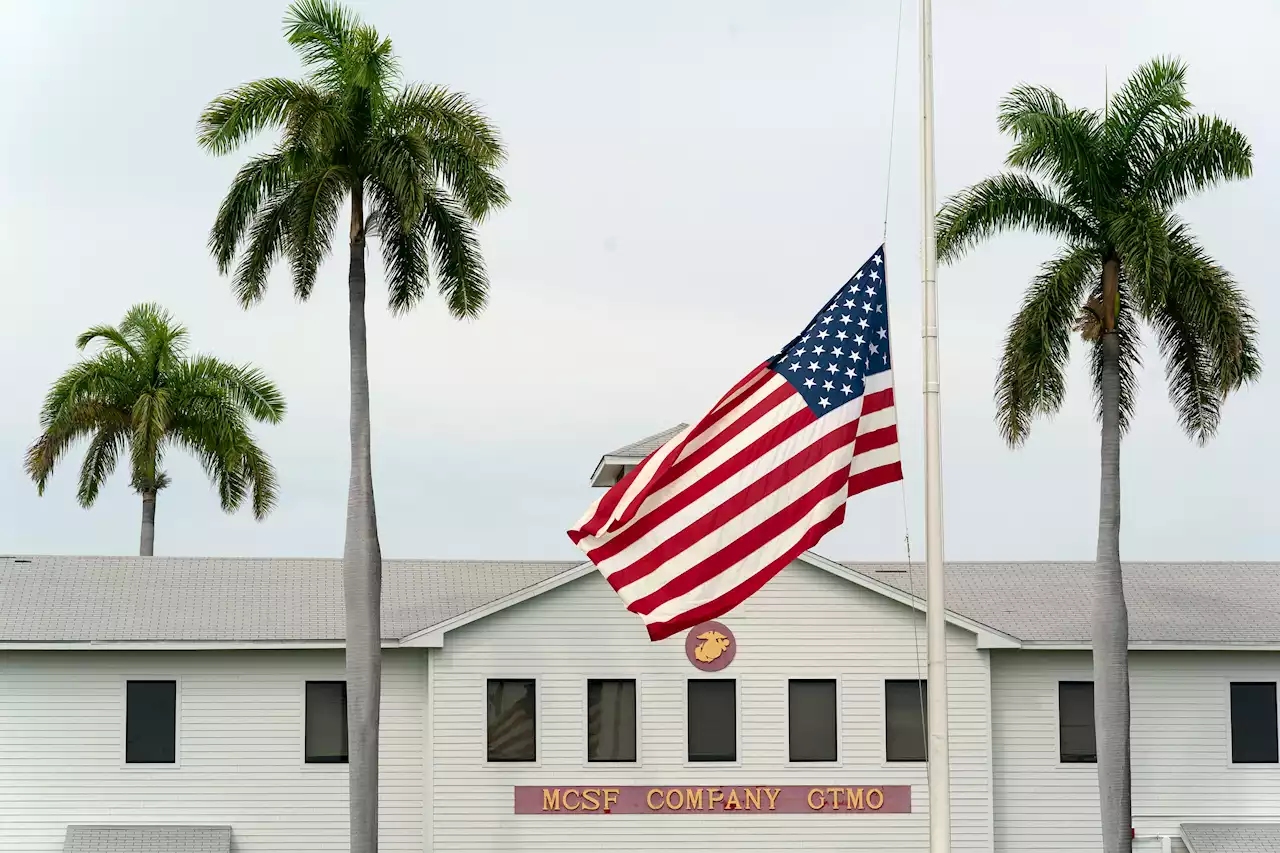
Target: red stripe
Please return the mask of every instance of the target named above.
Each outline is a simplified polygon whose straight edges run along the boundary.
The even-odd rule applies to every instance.
[[[701,517],[663,542],[632,564],[610,575],[608,579],[611,585],[618,590],[648,575],[673,558],[769,496],[826,458],[851,444],[855,439],[858,422],[853,421],[820,438],[759,479],[753,482],[725,501],[713,507]],[[848,477],[848,465],[832,475],[837,481]],[[594,554],[589,554],[590,559],[596,560]]]
[[[894,403],[893,388],[867,394],[862,399],[862,404],[861,415],[865,416],[882,410],[891,407]]]
[[[816,524],[793,546],[783,554],[739,585],[718,598],[691,609],[665,622],[650,623],[646,626],[651,641],[661,640],[706,621],[724,615],[736,607],[761,588],[802,553],[815,545],[826,533],[840,525],[844,520],[845,506],[843,503],[832,515]]]
[[[588,558],[597,564],[615,555],[647,534],[655,527],[751,464],[783,442],[814,423],[816,418],[810,409],[806,406],[780,423],[711,471],[645,514],[633,525],[623,530],[603,544],[587,553]],[[672,477],[673,482],[679,477]]]
[[[896,444],[898,440],[896,425],[892,424],[883,428],[877,429],[857,437],[854,452],[855,457],[862,454]]]
[[[580,538],[587,535],[597,535],[635,478],[648,464],[658,450],[655,450],[608,490],[597,506],[596,511],[590,519],[574,531],[570,531],[571,538],[576,531]]]
[[[745,376],[725,393],[710,411],[714,412],[734,396],[736,392],[749,384],[757,385],[766,380],[771,373],[766,367],[767,362],[759,365]],[[749,392],[744,392],[745,397]]]
[[[825,478],[804,494],[732,542],[670,580],[660,589],[631,603],[628,609],[643,615],[651,612],[659,606],[698,587],[749,556],[769,541],[785,532],[822,500],[845,489],[849,481],[848,467],[843,467]]]
[[[667,457],[652,478],[618,518],[608,526],[608,530],[612,532],[627,524],[634,518],[649,495],[674,481],[677,475],[672,471],[677,462],[688,463],[680,471],[697,464],[786,401],[799,394],[789,383],[783,382],[780,386],[745,412],[685,459],[677,460],[678,453],[674,452]]]
[[[855,474],[849,478],[849,497],[881,485],[902,480],[903,476],[901,462],[897,461],[892,463]]]

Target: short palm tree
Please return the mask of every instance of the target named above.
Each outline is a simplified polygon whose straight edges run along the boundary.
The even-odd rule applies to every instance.
[[[1226,269],[1209,256],[1174,210],[1180,200],[1222,181],[1245,178],[1251,173],[1251,147],[1241,132],[1220,118],[1193,114],[1185,88],[1186,67],[1176,59],[1158,59],[1140,67],[1102,112],[1071,108],[1047,88],[1024,86],[1014,89],[1001,105],[999,126],[1015,140],[1005,164],[1012,170],[981,181],[950,199],[940,211],[937,234],[939,259],[953,262],[976,243],[1000,231],[1022,228],[1060,238],[1065,248],[1041,268],[1010,325],[997,378],[997,419],[1003,436],[1012,447],[1025,441],[1034,416],[1055,414],[1063,402],[1072,331],[1080,332],[1086,343],[1101,429],[1101,492],[1092,628],[1102,830],[1105,853],[1131,850],[1128,658],[1128,625],[1119,554],[1120,505],[1119,444],[1133,414],[1143,324],[1152,330],[1164,358],[1171,401],[1187,434],[1202,444],[1216,433],[1225,396],[1260,374],[1255,321],[1246,299]]]
[[[413,308],[433,282],[455,318],[475,317],[484,307],[489,286],[473,224],[508,200],[496,171],[505,154],[492,125],[466,97],[436,86],[401,83],[390,41],[350,12],[326,0],[299,0],[288,10],[284,30],[308,74],[303,80],[271,78],[244,84],[212,100],[199,121],[199,143],[214,154],[228,153],[266,129],[278,129],[280,140],[269,152],[252,157],[239,171],[216,216],[208,243],[222,273],[231,275],[234,291],[244,307],[261,299],[271,266],[281,259],[289,263],[296,298],[310,296],[320,263],[328,256],[343,206],[348,205],[351,472],[344,558],[352,853],[373,853],[377,843],[377,766],[380,678],[380,613],[381,561],[374,502],[365,308],[367,242],[377,237],[393,313]]]
[[[180,448],[195,455],[218,490],[223,510],[233,513],[248,496],[256,519],[264,519],[276,501],[276,477],[270,461],[248,430],[248,421],[280,422],[286,406],[278,389],[255,367],[226,363],[207,355],[186,355],[187,331],[156,304],[134,305],[118,326],[96,326],[77,338],[79,350],[101,341],[102,348],[64,373],[48,393],[41,414],[42,432],[26,452],[26,469],[42,495],[56,464],[78,440],[89,439],[80,474],[77,499],[86,508],[94,504],[106,479],[113,473],[121,456],[127,454],[132,487],[142,497],[141,555],[153,555],[157,493],[170,482],[161,465],[169,448]]]

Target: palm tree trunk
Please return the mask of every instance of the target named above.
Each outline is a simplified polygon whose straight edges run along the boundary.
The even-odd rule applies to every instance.
[[[1132,849],[1132,826],[1130,768],[1130,707],[1128,665],[1128,621],[1119,551],[1120,515],[1120,343],[1114,327],[1120,263],[1112,258],[1104,264],[1103,281],[1104,330],[1098,345],[1102,347],[1101,397],[1102,401],[1101,476],[1098,539],[1092,617],[1092,634],[1099,787],[1104,853],[1130,853]]]
[[[381,666],[380,633],[381,556],[376,523],[371,463],[371,430],[365,311],[365,240],[362,186],[357,181],[352,191],[349,281],[350,402],[351,467],[343,571],[346,620],[346,669],[349,743],[349,797],[350,853],[376,853],[378,844],[378,764]]]
[[[155,532],[155,516],[157,492],[153,490],[145,490],[141,492],[142,498],[142,514],[140,544],[140,556],[153,556]]]

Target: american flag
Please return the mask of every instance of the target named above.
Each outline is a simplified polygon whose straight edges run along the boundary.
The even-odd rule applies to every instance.
[[[801,334],[730,389],[705,416],[667,441],[603,495],[568,533],[604,575],[628,608],[641,616],[653,641],[725,614],[754,593],[794,559],[843,522],[847,497],[902,478],[892,383],[883,245],[823,307]]]

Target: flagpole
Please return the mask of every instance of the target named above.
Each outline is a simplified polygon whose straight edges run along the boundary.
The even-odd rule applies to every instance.
[[[920,0],[921,146],[921,218],[922,232],[925,446],[927,688],[928,712],[928,769],[930,853],[951,853],[950,794],[944,564],[942,501],[940,404],[935,224],[936,208],[934,160],[932,22],[931,0]]]

